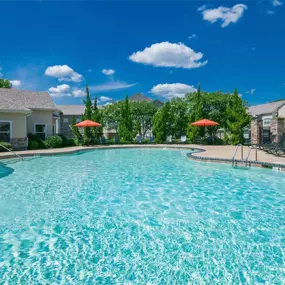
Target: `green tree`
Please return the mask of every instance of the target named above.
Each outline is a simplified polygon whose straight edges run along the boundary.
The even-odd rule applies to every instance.
[[[103,112],[98,108],[97,103],[97,96],[95,96],[94,101],[94,102],[92,110],[92,120],[101,124],[101,126],[99,127],[94,127],[92,128],[92,132],[94,140],[94,142],[98,143],[100,142],[100,138],[103,134]]]
[[[12,85],[9,80],[5,79],[7,80],[0,78],[0,88],[11,88],[12,86]]]
[[[121,121],[119,125],[119,134],[121,138],[128,142],[132,142],[133,140],[133,125],[130,108],[128,97],[128,95],[127,94],[124,103],[122,104],[121,111]]]
[[[147,132],[151,130],[152,129],[153,117],[156,112],[157,112],[157,107],[152,103],[154,102],[141,101],[143,102],[131,102],[130,106],[131,108],[131,114],[135,127],[135,131],[134,135],[138,134],[144,138]]]
[[[118,133],[119,125],[121,121],[121,108],[123,104],[121,101],[116,103],[110,104],[104,107],[102,111],[103,111],[103,115],[104,125],[105,125],[107,130],[110,131],[114,131],[117,133]]]
[[[246,104],[240,97],[236,88],[233,93],[230,97],[226,110],[225,114],[227,119],[226,120],[226,125],[225,127],[228,132],[229,140],[230,143],[235,145],[243,142],[243,128],[247,126],[249,126],[248,125],[250,121],[250,117],[247,113],[246,106]]]
[[[83,139],[82,138],[82,136],[80,132],[78,127],[74,126],[76,125],[76,120],[75,116],[73,116],[71,122],[71,127],[73,135],[79,140]]]
[[[199,83],[197,91],[193,94],[189,94],[188,99],[188,103],[190,103],[190,105],[189,122],[192,123],[199,120],[203,119],[205,115],[203,108],[204,102],[203,96],[201,92],[200,84]],[[200,137],[204,137],[205,135],[205,128],[198,127],[192,126],[189,123],[187,130],[187,135],[191,142],[194,142],[195,137],[199,136]]]
[[[93,110],[92,103],[90,95],[88,86],[86,84],[86,98],[84,101],[85,107],[85,111],[83,115],[83,119],[86,120],[92,120],[92,114]],[[85,127],[84,130],[84,143],[87,144],[91,144],[93,141],[92,131],[90,127]]]
[[[186,133],[187,127],[189,122],[188,121],[188,116],[189,116],[186,103],[185,98],[176,98],[170,101],[171,109],[171,115],[172,135],[177,138]]]
[[[153,124],[153,132],[155,137],[155,141],[158,143],[163,143],[167,140],[167,136],[172,134],[171,121],[171,106],[169,101],[163,105],[163,107],[154,115]]]

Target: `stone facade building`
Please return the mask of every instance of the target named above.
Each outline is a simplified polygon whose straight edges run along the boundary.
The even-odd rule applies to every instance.
[[[285,100],[280,100],[282,101],[273,102],[255,106],[249,107],[248,112],[252,117],[251,126],[251,144],[259,144],[270,143],[272,142],[277,143],[281,142],[284,138],[285,132]]]

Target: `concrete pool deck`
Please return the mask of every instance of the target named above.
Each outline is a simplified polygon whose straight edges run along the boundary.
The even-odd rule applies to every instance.
[[[171,144],[139,145],[134,144],[130,145],[115,145],[93,146],[81,146],[62,148],[55,149],[37,150],[17,151],[15,153],[23,157],[36,156],[41,155],[52,155],[74,153],[79,151],[95,149],[125,148],[170,148],[193,149],[193,148],[203,150],[200,152],[191,154],[189,157],[192,159],[203,161],[217,162],[232,163],[232,156],[236,149],[236,146],[228,146],[230,145],[222,146],[196,145],[192,144],[187,145],[175,144]],[[257,150],[257,162],[256,159],[256,150],[253,148],[248,159],[248,164],[255,166],[272,167],[278,167],[285,171],[285,156],[277,157],[259,150]],[[0,160],[15,158],[14,154],[7,152],[0,152]],[[247,158],[249,147],[245,146],[243,148],[243,157],[244,161]],[[241,148],[239,148],[236,155],[236,159],[239,163],[241,159]]]

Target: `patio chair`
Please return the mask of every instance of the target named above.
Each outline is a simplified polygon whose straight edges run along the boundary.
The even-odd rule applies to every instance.
[[[106,140],[104,136],[101,136],[100,139],[100,143],[101,145],[106,144]]]
[[[172,137],[170,134],[168,137],[167,135],[166,143],[170,143],[168,144],[172,143]]]
[[[181,144],[186,143],[187,139],[186,135],[182,135],[180,139],[180,142],[183,143]]]
[[[115,135],[114,140],[114,144],[119,144],[120,143],[120,139],[118,135]]]
[[[135,141],[137,143],[142,143],[142,137],[140,136],[136,136]]]
[[[149,140],[150,144],[151,144],[155,142],[155,137],[154,136],[150,136]]]

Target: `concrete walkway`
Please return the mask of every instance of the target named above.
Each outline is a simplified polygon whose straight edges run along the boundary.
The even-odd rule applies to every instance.
[[[196,148],[205,150],[205,151],[193,154],[192,156],[197,158],[198,157],[204,158],[204,160],[219,159],[222,161],[223,159],[227,160],[231,160],[234,152],[236,148],[235,146],[218,146],[196,145],[184,145],[174,144],[170,145],[162,144],[158,144],[154,145],[115,145],[84,147],[79,146],[73,147],[53,149],[41,150],[33,150],[21,151],[15,152],[22,156],[47,155],[52,155],[68,153],[73,153],[84,150],[96,149],[125,148],[135,148],[139,147],[144,148],[178,148],[187,149]],[[257,161],[260,162],[272,164],[280,164],[285,165],[285,157],[278,157],[271,155],[257,149]],[[12,153],[6,152],[0,152],[0,159],[7,159],[16,157]],[[253,149],[249,157],[249,161],[255,161],[255,150]],[[246,159],[248,152],[249,148],[244,146],[243,149],[243,158]],[[241,159],[241,149],[239,149],[236,155],[236,159]]]

